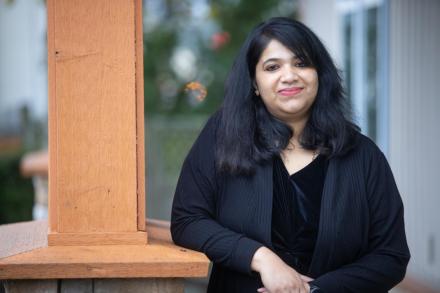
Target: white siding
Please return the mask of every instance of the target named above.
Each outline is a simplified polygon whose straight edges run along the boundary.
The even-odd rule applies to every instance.
[[[47,111],[47,73],[46,24],[46,11],[44,1],[38,0],[16,0],[7,5],[7,1],[0,1],[0,115],[15,109],[26,104],[35,116],[46,119]]]
[[[440,173],[438,169],[440,165],[440,115],[440,0],[390,0],[390,52],[389,68],[390,78],[389,94],[390,100],[390,130],[389,153],[390,162],[405,205],[406,229],[412,256],[409,268],[409,274],[440,288]]]
[[[337,0],[299,0],[299,9],[300,21],[304,22],[309,27],[315,32],[322,41],[337,64],[339,68],[342,68],[342,58],[340,34],[340,26],[339,17],[336,11],[336,4]]]

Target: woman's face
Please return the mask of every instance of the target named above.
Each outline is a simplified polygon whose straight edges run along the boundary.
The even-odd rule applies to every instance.
[[[256,66],[256,83],[255,85],[266,107],[271,114],[281,120],[287,122],[303,119],[308,117],[309,111],[315,100],[318,89],[318,77],[317,72],[314,68],[305,66],[300,59],[297,58],[294,53],[278,41],[273,38],[263,52]]]

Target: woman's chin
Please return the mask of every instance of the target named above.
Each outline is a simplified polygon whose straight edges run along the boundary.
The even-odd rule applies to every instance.
[[[304,115],[308,112],[306,107],[287,107],[283,109],[281,109],[280,114],[281,115],[286,118],[297,118],[306,117],[306,115]]]

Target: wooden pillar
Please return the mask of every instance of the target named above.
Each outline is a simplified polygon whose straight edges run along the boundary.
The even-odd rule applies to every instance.
[[[0,280],[5,280],[7,292],[183,292],[183,278],[204,277],[208,274],[209,260],[202,254],[172,244],[168,223],[151,220],[145,226],[144,163],[142,36],[141,0],[48,0],[49,124],[49,221],[37,221],[0,226]]]
[[[95,245],[118,244],[146,244],[145,219],[143,80],[142,19],[141,0],[47,0],[48,22],[49,132],[49,245]]]

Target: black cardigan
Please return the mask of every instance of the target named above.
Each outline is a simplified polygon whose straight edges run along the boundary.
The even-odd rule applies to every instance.
[[[405,274],[410,255],[405,236],[402,201],[389,166],[383,154],[371,140],[359,133],[357,146],[344,156],[330,159],[323,190],[318,238],[310,267],[310,277],[316,279],[311,282],[327,293],[360,292],[377,293],[386,292],[402,280]],[[204,252],[214,263],[210,281],[210,290],[215,291],[214,279],[217,284],[224,282],[235,284],[236,292],[255,292],[256,288],[261,285],[258,275],[251,271],[250,264],[255,251],[263,245],[271,249],[272,176],[272,163],[259,165],[254,176],[239,176],[219,175],[215,167],[215,138],[220,115],[214,115],[207,123],[191,149],[184,162],[174,197],[171,221],[171,234],[175,243],[184,247]]]

